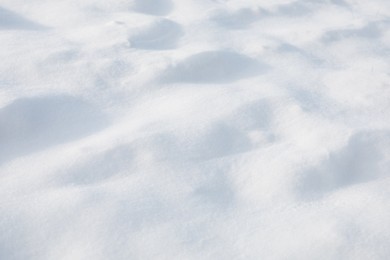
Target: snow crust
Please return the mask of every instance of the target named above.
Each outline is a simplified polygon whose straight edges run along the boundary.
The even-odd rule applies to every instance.
[[[150,259],[390,259],[390,1],[381,0],[74,0],[0,0],[0,260],[54,259],[62,260]]]

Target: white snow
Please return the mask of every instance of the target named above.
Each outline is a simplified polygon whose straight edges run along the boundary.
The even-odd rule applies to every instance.
[[[61,0],[0,0],[0,259],[9,260],[45,259],[49,260],[164,259],[390,259],[390,1],[384,0]]]

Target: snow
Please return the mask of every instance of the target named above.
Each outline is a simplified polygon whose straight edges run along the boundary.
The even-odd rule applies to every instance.
[[[390,1],[382,0],[239,0],[38,0],[0,0],[0,259],[14,260],[39,259],[379,259],[390,259],[390,27]]]

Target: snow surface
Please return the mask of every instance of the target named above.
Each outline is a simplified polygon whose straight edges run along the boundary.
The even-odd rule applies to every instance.
[[[0,259],[94,260],[121,259],[390,259],[390,0],[54,0],[0,0]]]

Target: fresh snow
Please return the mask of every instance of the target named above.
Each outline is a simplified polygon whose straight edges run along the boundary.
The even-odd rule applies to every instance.
[[[390,260],[390,0],[57,0],[0,0],[0,260],[10,260],[203,259],[254,259],[366,259]]]

